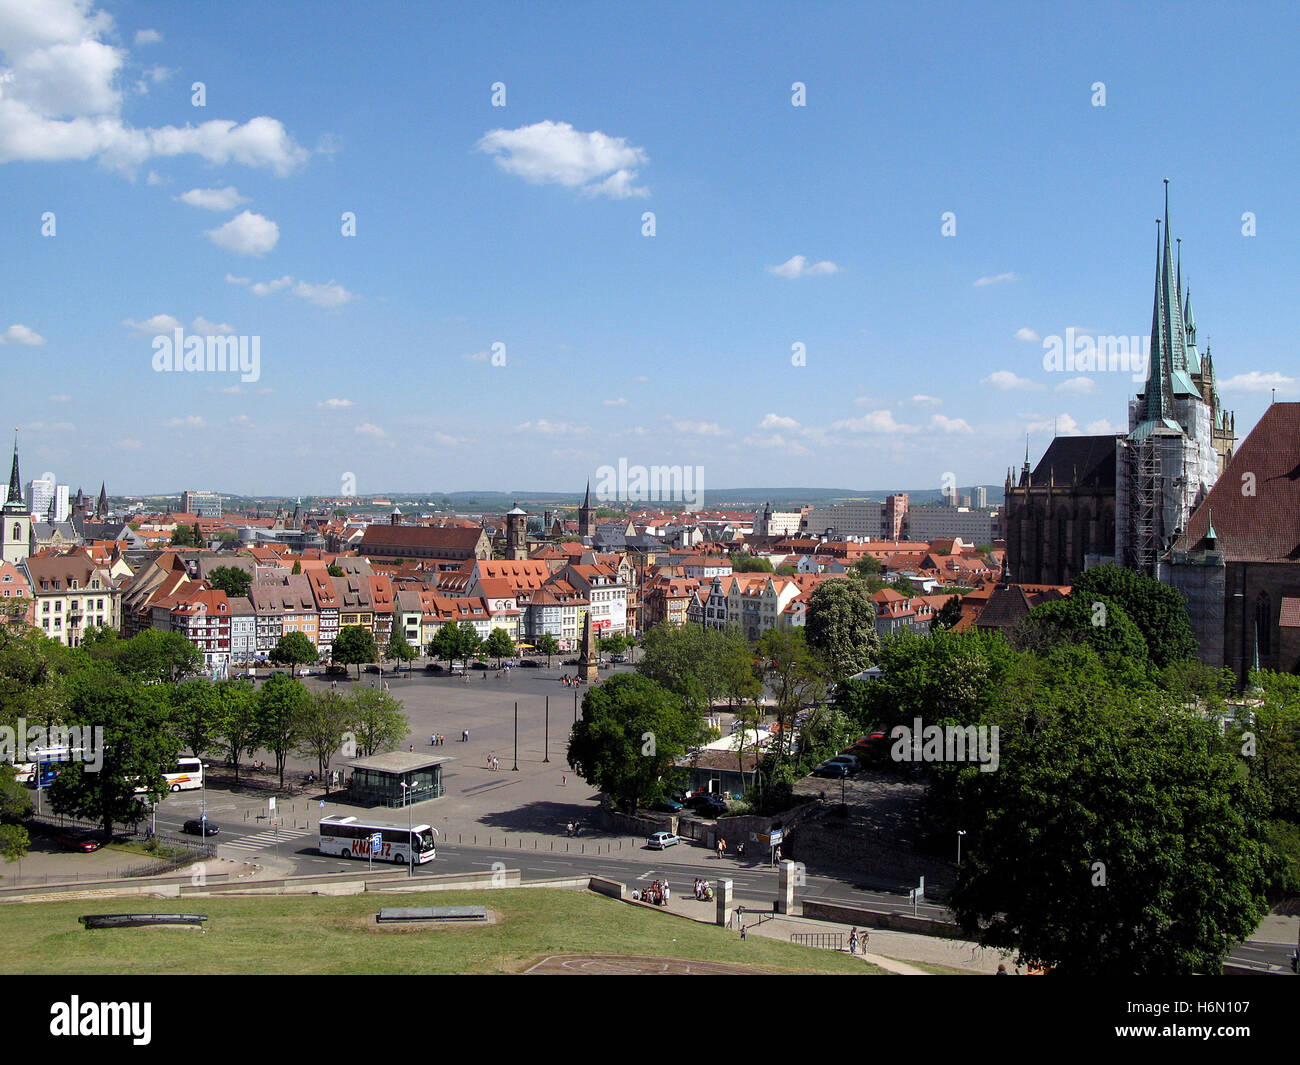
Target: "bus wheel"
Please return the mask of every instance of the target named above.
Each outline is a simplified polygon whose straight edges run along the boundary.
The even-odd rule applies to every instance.
[[[171,786],[170,790],[173,794],[179,792],[180,788],[180,784],[175,784]]]

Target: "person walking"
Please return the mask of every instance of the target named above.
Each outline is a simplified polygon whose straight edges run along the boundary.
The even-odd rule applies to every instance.
[[[849,944],[850,954],[856,956],[858,944],[858,940],[856,927],[850,929]]]
[[[573,821],[571,820],[566,823],[566,836],[571,837],[573,836],[574,826]]]

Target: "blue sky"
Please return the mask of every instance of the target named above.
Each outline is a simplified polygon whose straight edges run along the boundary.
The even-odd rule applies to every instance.
[[[1127,336],[1149,332],[1156,234],[1165,177],[1204,349],[1209,336],[1224,398],[1244,436],[1270,398],[1300,399],[1293,316],[1298,241],[1295,11],[1253,4],[1249,15],[1208,5],[747,5],[735,11],[704,4],[277,5],[0,0],[0,416],[21,427],[23,472],[127,494],[211,487],[225,492],[335,494],[349,472],[363,496],[391,491],[576,490],[600,464],[701,464],[707,488],[791,485],[936,488],[950,471],[960,484],[995,483],[1022,458],[1027,428],[1034,456],[1059,432],[1125,429],[1130,375],[1045,373],[1042,339],[1069,329]],[[152,339],[175,327],[260,338],[260,376],[154,372]],[[340,234],[345,211],[356,212],[356,237]],[[192,106],[193,83],[204,83],[206,107]],[[941,235],[944,212],[955,213],[956,235]],[[806,106],[792,106],[793,83],[804,83]],[[1242,235],[1243,213],[1255,214],[1256,236]]]

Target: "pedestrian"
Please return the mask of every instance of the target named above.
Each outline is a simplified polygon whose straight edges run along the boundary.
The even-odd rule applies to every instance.
[[[413,744],[409,744],[409,750],[412,754],[414,749]]]
[[[856,955],[857,953],[858,940],[856,928],[855,927],[851,929],[849,940],[849,947],[851,955]]]
[[[1005,964],[1003,963],[999,963],[996,974],[994,975],[999,975],[1004,976],[1008,975]]]
[[[742,922],[740,929],[740,937],[742,941],[747,941],[747,928]]]
[[[571,820],[566,823],[566,836],[572,837],[573,833],[574,827],[572,820]]]
[[[861,934],[860,941],[863,955],[867,954],[867,947],[869,940],[869,933],[868,929],[864,927]]]
[[[567,774],[562,774],[562,786],[567,786]]]
[[[437,737],[436,732],[435,734],[431,734],[430,739],[430,746],[437,746]]]

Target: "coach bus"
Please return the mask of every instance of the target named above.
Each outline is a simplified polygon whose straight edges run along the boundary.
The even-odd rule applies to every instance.
[[[436,829],[426,824],[407,825],[388,822],[363,820],[353,816],[329,815],[320,819],[318,848],[321,855],[366,858],[371,855],[371,837],[378,832],[381,842],[380,849],[373,856],[378,859],[403,864],[410,862],[413,848],[415,864],[427,862],[436,858]]]
[[[203,787],[203,777],[204,767],[201,759],[194,757],[180,757],[162,770],[166,790],[172,792],[191,790],[197,790]],[[149,788],[138,785],[135,789],[135,795],[145,794]]]

